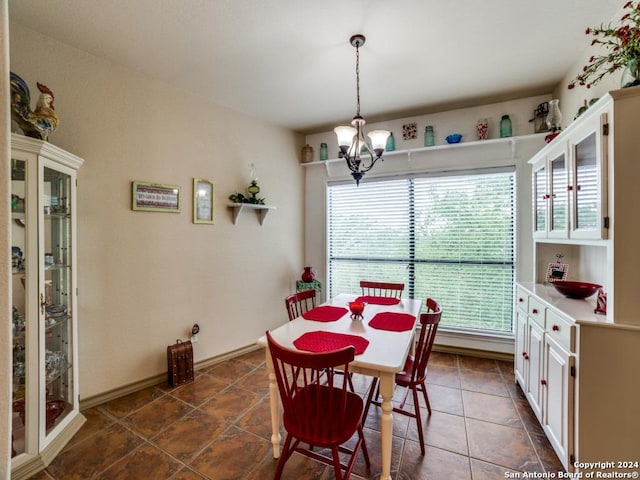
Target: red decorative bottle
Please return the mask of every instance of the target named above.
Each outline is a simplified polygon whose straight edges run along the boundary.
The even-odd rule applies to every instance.
[[[312,270],[312,267],[308,266],[304,267],[304,271],[302,274],[301,278],[303,282],[311,282],[315,279],[315,275]]]

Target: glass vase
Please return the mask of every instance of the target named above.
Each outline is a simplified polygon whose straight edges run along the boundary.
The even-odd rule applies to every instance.
[[[622,74],[621,81],[621,88],[625,88],[640,85],[640,59],[631,59],[627,64]]]

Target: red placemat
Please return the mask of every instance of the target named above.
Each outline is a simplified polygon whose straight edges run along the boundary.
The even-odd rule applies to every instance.
[[[375,315],[371,321],[369,321],[368,325],[373,328],[392,331],[405,331],[413,329],[415,318],[413,315],[405,313],[389,312],[382,312]]]
[[[337,350],[345,347],[351,345],[355,347],[355,355],[361,354],[365,351],[369,344],[368,340],[360,336],[320,331],[314,331],[305,333],[292,342],[296,348],[307,351],[316,352],[325,352]]]
[[[360,301],[371,304],[384,305],[394,305],[399,304],[400,300],[396,298],[387,297],[373,296],[361,296],[357,298],[356,297],[356,301]]]
[[[335,321],[345,315],[349,311],[345,308],[341,307],[326,305],[324,306],[319,306],[312,309],[307,312],[302,314],[302,317],[308,320],[311,320],[325,322]]]

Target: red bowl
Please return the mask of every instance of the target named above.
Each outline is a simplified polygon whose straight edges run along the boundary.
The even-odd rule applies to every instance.
[[[349,302],[349,308],[353,316],[361,317],[365,306],[365,303],[360,301],[352,301],[354,302]]]
[[[557,291],[568,298],[577,299],[585,299],[596,293],[602,286],[597,284],[585,282],[573,281],[556,281],[551,283]]]

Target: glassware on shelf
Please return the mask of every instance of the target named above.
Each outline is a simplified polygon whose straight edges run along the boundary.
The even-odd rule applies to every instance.
[[[545,142],[549,143],[554,138],[560,133],[561,127],[562,116],[561,112],[559,108],[559,99],[553,99],[549,101],[549,111],[546,118],[546,122],[549,129],[551,133],[545,137]]]
[[[390,134],[387,139],[386,143],[385,150],[389,152],[394,151],[395,151],[395,140],[392,132]]]
[[[487,138],[488,132],[488,119],[484,118],[479,120],[478,121],[476,125],[476,131],[478,139],[479,140],[484,140]]]
[[[511,137],[512,135],[512,123],[510,118],[509,115],[503,115],[500,122],[500,138],[504,138]]]
[[[434,134],[433,126],[429,125],[425,127],[424,140],[424,146],[426,147],[435,145],[435,141]]]
[[[328,148],[327,143],[321,143],[320,148],[319,158],[322,162],[323,161],[328,159]]]

